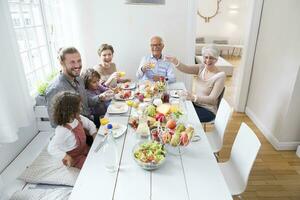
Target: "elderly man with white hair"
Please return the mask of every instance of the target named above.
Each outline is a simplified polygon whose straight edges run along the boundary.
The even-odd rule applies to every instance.
[[[158,81],[162,78],[168,78],[168,82],[171,83],[176,81],[176,78],[174,73],[173,66],[170,62],[165,60],[163,54],[162,56],[162,51],[164,47],[164,43],[161,37],[157,36],[153,36],[150,40],[151,55],[145,56],[142,59],[136,74],[137,78],[141,80],[145,80]]]
[[[179,62],[177,58],[169,56],[165,58],[174,64],[177,69],[184,73],[191,74],[196,76],[195,82],[195,91],[191,92],[187,92],[187,99],[192,101],[200,121],[203,122],[208,122],[214,119],[217,111],[218,105],[218,98],[221,94],[224,88],[225,80],[226,76],[225,73],[220,71],[215,65],[220,53],[218,49],[214,45],[210,45],[202,48],[203,63],[200,63],[200,65],[196,65],[188,66]]]

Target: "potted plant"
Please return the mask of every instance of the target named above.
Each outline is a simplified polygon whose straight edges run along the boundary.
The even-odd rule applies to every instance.
[[[50,84],[53,79],[55,78],[58,73],[58,71],[57,70],[53,70],[47,77],[46,80],[40,81],[38,81],[36,86],[37,90],[37,96],[35,98],[36,104],[37,106],[42,105],[46,105],[46,100],[45,98],[46,90]]]

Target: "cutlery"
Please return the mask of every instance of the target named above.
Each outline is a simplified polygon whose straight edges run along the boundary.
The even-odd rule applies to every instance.
[[[103,139],[98,145],[95,149],[94,152],[96,153],[102,148],[105,143],[107,139],[107,134]]]
[[[193,139],[192,137],[192,142],[196,142],[202,139],[201,138],[199,135],[194,135]]]

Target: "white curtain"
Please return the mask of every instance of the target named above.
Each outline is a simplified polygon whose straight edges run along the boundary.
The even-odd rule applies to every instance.
[[[1,43],[0,52],[0,143],[6,143],[15,141],[18,137],[18,132],[19,128],[27,126],[34,120],[33,109],[33,101],[32,101],[28,91],[26,79],[19,52],[17,45],[16,37],[13,28],[8,7],[7,0],[0,0],[0,45]]]

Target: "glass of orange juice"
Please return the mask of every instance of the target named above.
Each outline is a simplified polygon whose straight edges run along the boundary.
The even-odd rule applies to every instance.
[[[120,77],[123,77],[127,74],[123,71],[119,71],[118,73]]]
[[[150,68],[153,69],[155,68],[155,63],[154,62],[150,62],[149,65]]]
[[[109,119],[104,117],[102,118],[100,118],[100,124],[103,126],[109,123]]]

